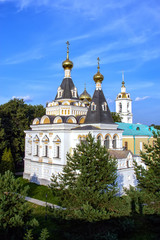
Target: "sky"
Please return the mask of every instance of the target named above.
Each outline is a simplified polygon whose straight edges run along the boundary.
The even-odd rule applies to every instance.
[[[122,71],[124,71],[124,77],[127,92],[131,95],[133,111],[133,122],[145,124],[160,124],[160,0],[72,0],[68,1],[64,0],[0,0],[0,80],[1,84],[0,91],[0,104],[6,103],[13,98],[23,98],[26,103],[35,105],[40,104],[44,106],[55,98],[57,89],[63,80],[64,74],[62,63],[66,58],[66,40],[70,42],[69,56],[74,64],[71,75],[79,94],[83,92],[85,84],[88,92],[93,95],[95,88],[95,84],[93,80],[93,76],[97,71],[97,57],[100,57],[100,70],[104,77],[102,88],[109,105],[111,111],[115,111],[115,99],[121,88],[122,76]]]

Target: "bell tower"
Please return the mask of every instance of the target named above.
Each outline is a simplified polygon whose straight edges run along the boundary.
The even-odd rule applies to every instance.
[[[124,79],[124,72],[122,72],[122,82],[121,91],[117,96],[116,101],[115,99],[116,109],[116,113],[118,113],[122,119],[122,122],[127,123],[131,123],[133,122],[132,105],[132,101],[130,97],[130,94],[128,93],[126,93],[126,89]]]

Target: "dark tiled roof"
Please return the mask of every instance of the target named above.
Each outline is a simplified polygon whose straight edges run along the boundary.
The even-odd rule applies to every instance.
[[[107,111],[103,111],[102,106],[106,100],[105,98],[102,90],[95,90],[91,103],[94,102],[96,106],[96,110],[95,111],[91,111],[91,104],[90,106],[86,116],[85,123],[89,124],[96,123],[113,124],[114,124],[113,118],[112,117],[108,105],[107,107]]]
[[[77,93],[77,97],[72,97],[72,95],[71,90],[75,88],[75,86],[71,78],[64,78],[60,86],[62,90],[63,89],[64,90],[62,96],[63,97],[57,98],[57,96],[56,94],[55,100],[64,99],[79,99],[79,97]]]
[[[111,156],[117,159],[122,159],[127,157],[130,152],[132,155],[133,155],[131,151],[127,150],[108,150]]]
[[[70,130],[98,130],[100,129],[91,125],[89,125],[87,126],[79,127],[73,128]]]

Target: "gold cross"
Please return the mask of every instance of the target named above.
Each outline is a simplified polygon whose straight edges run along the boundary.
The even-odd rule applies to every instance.
[[[69,59],[69,45],[70,45],[69,41],[66,42],[67,46],[67,59]]]
[[[100,58],[99,57],[97,58],[98,62],[98,72],[100,68],[99,64]]]

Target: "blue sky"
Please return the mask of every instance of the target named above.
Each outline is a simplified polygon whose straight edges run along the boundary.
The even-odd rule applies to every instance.
[[[80,95],[84,89],[85,82],[87,90],[92,96],[95,88],[93,77],[97,70],[97,57],[101,58],[100,65],[100,70],[104,77],[102,87],[111,111],[115,111],[115,105],[114,101],[117,95],[120,91],[122,76],[121,70],[124,70],[126,87],[132,98],[134,123],[153,124],[160,124],[160,12],[160,0],[154,0],[72,0],[68,1],[64,0],[0,0],[0,79],[1,83],[0,94],[0,105],[15,97],[21,97],[25,99],[27,103],[44,105],[55,98],[57,89],[63,79],[64,73],[62,66],[62,62],[66,57],[66,41],[70,40],[70,59],[74,62],[74,67],[72,71],[72,78],[77,88]]]

